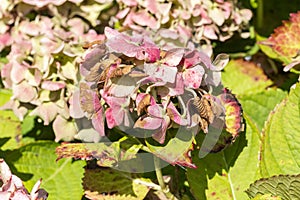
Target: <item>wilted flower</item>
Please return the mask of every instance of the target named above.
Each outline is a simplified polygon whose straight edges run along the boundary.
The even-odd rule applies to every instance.
[[[107,27],[105,30],[106,42],[89,49],[86,53],[85,58],[81,65],[81,71],[86,78],[85,83],[81,83],[86,86],[81,88],[81,107],[87,117],[92,119],[95,130],[97,130],[97,126],[102,126],[98,134],[103,135],[103,131],[106,123],[109,129],[116,127],[126,127],[130,129],[135,128],[151,131],[153,139],[162,144],[165,142],[166,134],[167,130],[173,127],[184,126],[188,128],[193,128],[197,127],[208,134],[208,126],[212,124],[216,120],[222,120],[225,125],[225,114],[234,114],[227,110],[228,106],[233,105],[234,102],[229,103],[229,98],[220,91],[217,95],[221,95],[221,98],[208,93],[221,86],[220,71],[227,64],[228,57],[221,53],[212,64],[209,57],[203,52],[198,51],[185,48],[176,48],[168,50],[163,50],[156,45],[146,36],[138,35],[130,36]],[[98,118],[93,118],[101,106],[101,114]],[[228,122],[225,128],[232,132],[232,125]],[[240,130],[237,126],[233,134],[237,135]],[[195,103],[197,98],[198,104]]]

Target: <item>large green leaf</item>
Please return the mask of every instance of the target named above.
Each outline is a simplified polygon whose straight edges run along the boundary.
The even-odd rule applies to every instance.
[[[6,110],[0,110],[0,142],[1,150],[13,149],[19,147],[21,144],[20,137],[21,139],[21,128],[20,130],[21,123],[17,117],[16,117],[12,111]],[[11,92],[7,90],[0,90],[0,106],[4,105],[7,101],[8,102],[11,96]]]
[[[286,97],[287,93],[279,89],[268,89],[268,90],[252,95],[241,95],[239,96],[239,100],[242,106],[244,113],[248,114],[252,119],[256,125],[259,131],[261,131],[264,125],[265,121],[266,121],[271,110],[273,110],[276,105],[285,97]]]
[[[243,59],[239,59],[237,60],[231,60],[225,68],[223,73],[222,74],[222,81],[225,87],[228,87],[235,94],[239,95],[244,94],[248,94],[260,92],[272,84],[272,81],[267,78],[269,77],[266,76],[261,68],[253,62],[247,61],[241,60]]]
[[[269,112],[287,95],[282,90],[271,89],[260,93],[251,95],[242,95],[239,100],[241,103],[244,110],[244,116],[246,123],[246,129],[245,133],[241,133],[240,137],[235,142],[235,143],[225,150],[215,154],[209,154],[202,159],[197,159],[197,155],[192,158],[199,169],[188,169],[187,175],[192,192],[197,199],[248,199],[245,191],[251,183],[261,177],[259,158],[259,152],[261,145],[261,140],[260,133],[263,126],[263,122],[267,119]]]
[[[251,184],[249,188],[246,191],[249,197],[253,198],[260,194],[270,194],[274,197],[276,196],[280,197],[285,200],[294,199],[298,199],[300,196],[300,176],[299,174],[297,175],[284,175],[274,176],[269,178],[265,178],[255,181],[255,183]]]
[[[272,112],[265,126],[263,134],[262,159],[261,158],[263,169],[263,176],[266,177],[278,174],[292,174],[300,172],[300,111],[299,106],[300,84],[298,83],[295,88],[292,88],[288,97],[277,106]]]
[[[56,161],[55,148],[59,145],[50,141],[48,142],[38,142],[30,144],[24,146],[19,149],[7,154],[5,159],[9,164],[14,174],[18,176],[24,181],[25,187],[31,190],[34,184],[38,179],[42,178],[42,183],[41,187],[45,189],[49,194],[49,200],[66,199],[76,199],[80,200],[83,194],[83,191],[81,183],[83,178],[85,161],[80,161],[72,162],[72,159],[63,159],[57,162]]]

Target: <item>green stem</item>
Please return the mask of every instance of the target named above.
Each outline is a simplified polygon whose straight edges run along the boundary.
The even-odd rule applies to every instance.
[[[155,170],[158,182],[160,186],[161,190],[165,195],[167,199],[172,200],[177,200],[177,198],[171,193],[169,189],[165,184],[163,178],[161,169],[160,160],[158,157],[154,156],[154,162]]]
[[[263,28],[264,16],[264,9],[263,0],[258,0],[257,15],[257,27],[258,29],[262,29]]]
[[[160,163],[160,159],[158,157],[154,156],[154,162],[155,170],[158,182],[160,186],[162,191],[165,191],[166,190],[166,186],[163,179],[161,168]]]

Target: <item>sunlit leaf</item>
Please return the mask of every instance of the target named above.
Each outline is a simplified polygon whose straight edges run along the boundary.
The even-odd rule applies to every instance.
[[[282,101],[272,112],[269,117],[264,127],[262,135],[263,142],[261,152],[261,158],[262,172],[264,177],[266,177],[278,174],[290,174],[299,173],[300,169],[300,156],[300,113],[299,109],[300,93],[300,87],[299,82],[295,87],[291,89],[289,96]]]
[[[275,197],[279,197],[285,200],[286,199],[295,199],[299,198],[300,194],[300,175],[278,175],[280,176],[275,176],[268,178],[264,178],[256,181],[252,184],[250,186],[246,191],[246,192],[250,198],[254,198],[257,194],[270,194]]]
[[[235,142],[224,150],[218,153],[212,153],[201,159],[199,159],[196,151],[193,157],[197,169],[188,169],[187,176],[190,187],[192,192],[197,199],[247,199],[246,193],[244,192],[252,182],[262,177],[260,170],[261,170],[259,157],[259,153],[261,142],[260,133],[263,127],[264,123],[267,119],[270,112],[286,95],[284,91],[272,89],[255,94],[241,95],[238,100],[242,105],[244,111],[244,115],[246,127],[245,132],[239,135]],[[199,137],[197,134],[198,143],[202,143]]]
[[[91,199],[124,200],[135,200],[144,199],[148,192],[150,188],[149,186],[154,185],[150,179],[140,178],[134,175],[124,172],[106,168],[102,168],[98,169],[94,169],[86,170],[85,175],[83,182],[84,187],[86,196]]]
[[[81,184],[81,180],[83,176],[85,161],[80,161],[72,162],[72,159],[66,159],[56,162],[55,148],[59,145],[53,142],[36,142],[22,147],[19,149],[8,154],[5,159],[10,164],[18,171],[14,173],[17,175],[23,180],[26,188],[32,188],[36,181],[42,178],[43,182],[43,188],[50,194],[48,200],[67,199],[71,198],[80,200],[83,194],[83,190]]]
[[[233,91],[231,92],[238,95],[243,94],[245,94],[256,93],[263,90],[272,84],[272,81],[268,79],[268,77],[264,74],[263,69],[259,67],[259,66],[252,62],[241,60],[243,59],[240,59],[236,60],[231,60],[225,68],[223,73],[222,74],[222,78],[223,84],[231,90]]]

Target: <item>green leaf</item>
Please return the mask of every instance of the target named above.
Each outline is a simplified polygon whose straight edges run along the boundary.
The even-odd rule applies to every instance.
[[[239,98],[239,102],[241,103],[244,113],[245,113],[250,116],[252,120],[256,125],[258,130],[261,131],[264,126],[265,121],[266,121],[271,110],[273,110],[276,105],[281,102],[281,100],[287,96],[287,93],[279,89],[270,89],[251,95],[240,95]]]
[[[237,59],[239,60],[231,60],[225,68],[223,73],[222,74],[222,81],[225,87],[229,87],[228,88],[233,91],[231,92],[238,95],[256,93],[262,91],[266,88],[272,84],[272,81],[267,78],[262,69],[254,63],[253,62],[245,61],[241,59]]]
[[[16,148],[21,146],[21,140],[20,142],[21,136],[21,131],[20,129],[21,123],[17,117],[16,117],[12,111],[8,110],[0,110],[0,142],[1,150],[15,149]],[[7,102],[8,102],[11,96],[11,92],[7,90],[0,90],[0,106],[1,106]]]
[[[202,159],[197,158],[197,153],[193,158],[193,160],[198,168],[199,169],[188,169],[187,174],[188,181],[192,192],[197,199],[247,199],[246,193],[244,192],[252,182],[262,177],[261,175],[259,163],[259,152],[261,144],[261,139],[260,134],[263,124],[271,110],[286,96],[286,93],[278,89],[270,89],[259,93],[250,95],[241,95],[239,101],[242,105],[244,112],[244,116],[246,123],[246,129],[245,133],[241,133],[239,137],[233,144],[226,149],[216,154],[211,153]],[[199,142],[201,145],[201,139]]]
[[[192,169],[188,169],[187,174],[188,181],[193,195],[198,199],[246,199],[247,195],[243,192],[248,186],[253,181],[260,177],[258,166],[257,154],[259,147],[259,133],[255,126],[247,116],[245,116],[247,125],[246,138],[244,132],[239,136],[233,145],[218,153],[212,153],[201,159],[197,159],[197,156],[193,157],[193,160],[198,168],[196,170]]]
[[[250,198],[254,198],[255,197],[259,194],[270,194],[274,196],[280,197],[285,200],[290,199],[298,199],[300,196],[300,174],[296,175],[283,175],[275,176],[268,178],[261,179],[256,181],[252,184],[250,186],[246,191],[246,192]]]
[[[45,189],[49,194],[48,200],[67,199],[81,200],[83,193],[82,185],[81,184],[84,171],[85,161],[80,161],[72,162],[72,159],[63,159],[57,162],[56,161],[55,148],[59,145],[53,142],[38,142],[30,144],[26,145],[8,154],[5,159],[11,166],[13,173],[20,177],[24,182],[25,187],[30,190],[38,179],[42,178],[42,183],[41,187]]]
[[[178,132],[174,133],[177,135],[173,138],[171,138],[165,146],[157,146],[153,144],[146,140],[146,144],[151,152],[156,156],[169,163],[173,165],[178,164],[182,166],[186,166],[188,167],[195,168],[195,165],[193,164],[191,159],[188,153],[192,148],[192,144],[194,139],[194,136],[193,131],[185,128],[182,128],[178,129],[174,129]],[[167,134],[172,134],[172,133],[171,129]]]
[[[298,83],[295,88],[292,88],[288,97],[279,104],[272,112],[265,126],[263,134],[263,144],[261,153],[262,155],[261,163],[263,167],[263,176],[266,177],[278,174],[292,174],[300,172],[300,111],[299,106],[300,84]]]
[[[87,196],[91,196],[98,197],[97,199],[103,199],[105,195],[105,199],[111,199],[122,200],[120,199],[129,200],[133,200],[144,199],[148,192],[151,186],[155,185],[148,179],[138,177],[132,174],[107,168],[98,169],[86,170],[85,175],[83,181]]]

